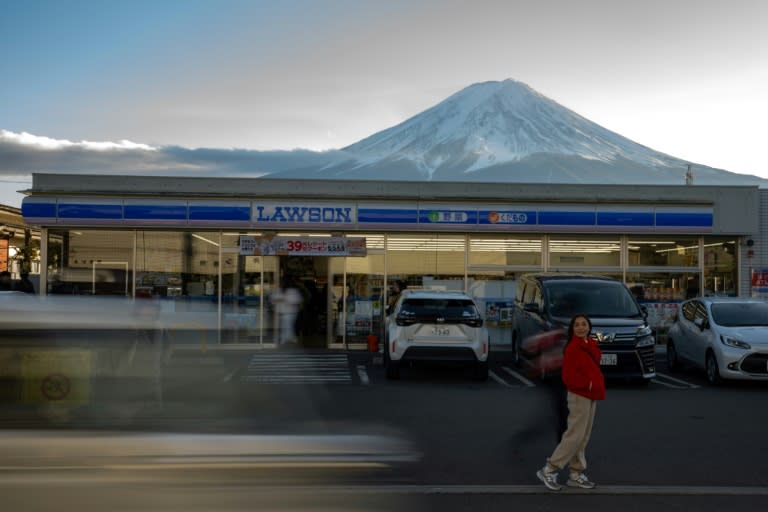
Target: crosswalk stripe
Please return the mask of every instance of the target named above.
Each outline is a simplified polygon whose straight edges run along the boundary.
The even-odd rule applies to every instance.
[[[241,382],[276,383],[292,384],[301,383],[312,384],[326,382],[343,382],[347,383],[352,381],[351,370],[347,355],[325,354],[257,354],[252,356],[247,367],[246,374],[241,377]]]

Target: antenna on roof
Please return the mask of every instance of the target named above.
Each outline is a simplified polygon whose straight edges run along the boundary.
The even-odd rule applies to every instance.
[[[694,177],[691,164],[688,164],[687,169],[687,171],[685,177],[685,184],[688,185],[693,185]]]

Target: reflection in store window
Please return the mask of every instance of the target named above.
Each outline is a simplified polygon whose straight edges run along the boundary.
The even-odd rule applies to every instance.
[[[667,332],[674,322],[680,304],[684,299],[699,295],[699,272],[658,272],[627,273],[626,284],[641,304],[645,306],[648,313],[648,323],[657,335],[657,341],[663,341],[666,337]]]
[[[735,296],[737,292],[738,275],[737,268],[738,241],[732,238],[711,238],[704,238],[704,280],[703,295]]]
[[[628,244],[628,263],[630,267],[637,266],[660,266],[693,267],[698,266],[699,241],[696,237],[682,238],[646,237],[630,237]]]
[[[483,267],[494,266],[541,266],[542,243],[540,238],[529,238],[498,236],[470,236],[469,266],[479,266]]]
[[[48,293],[59,294],[129,295],[133,292],[130,285],[133,263],[132,257],[134,233],[129,231],[73,230],[50,230],[49,235],[48,269]]]
[[[620,265],[621,244],[619,240],[609,238],[596,237],[587,239],[561,238],[554,238],[549,242],[550,264],[551,268],[566,267],[616,267]]]

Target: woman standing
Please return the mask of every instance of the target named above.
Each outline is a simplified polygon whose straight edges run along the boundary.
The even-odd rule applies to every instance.
[[[584,472],[587,466],[585,451],[591,435],[597,400],[605,400],[606,392],[603,373],[600,368],[601,352],[595,339],[590,336],[592,325],[587,315],[579,314],[572,318],[568,330],[568,341],[564,350],[562,372],[562,379],[567,391],[568,417],[566,430],[561,440],[544,466],[536,474],[546,487],[552,490],[559,490],[563,487],[558,482],[558,472],[568,465],[569,471],[568,486],[589,489],[594,488],[596,484],[588,479]]]

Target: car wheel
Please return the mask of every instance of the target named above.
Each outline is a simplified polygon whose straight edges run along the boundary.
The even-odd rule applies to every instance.
[[[676,348],[672,340],[670,338],[667,343],[667,347],[666,358],[668,369],[670,371],[674,371],[679,369],[680,365]]]
[[[488,368],[488,361],[483,362],[479,362],[475,363],[474,372],[474,379],[478,381],[487,381],[489,373]]]
[[[707,353],[706,360],[706,373],[708,382],[712,385],[718,385],[722,383],[722,378],[720,375],[718,364],[715,355],[711,351]]]

